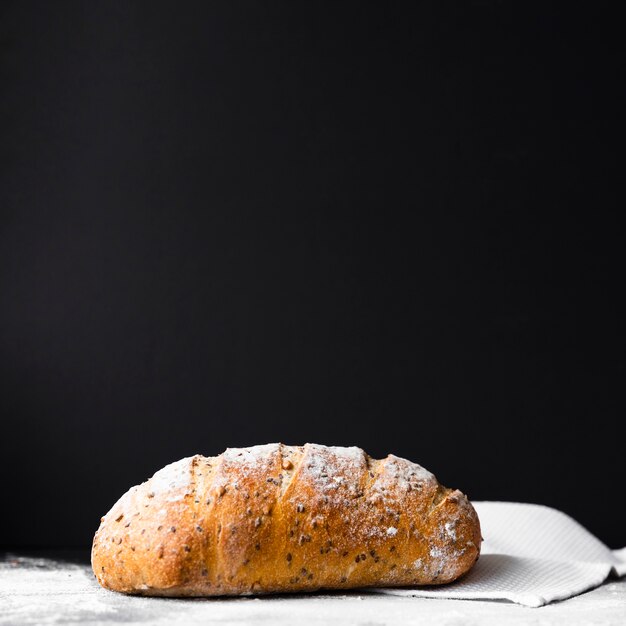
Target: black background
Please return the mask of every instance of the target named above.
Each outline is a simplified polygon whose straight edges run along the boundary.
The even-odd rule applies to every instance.
[[[569,512],[612,547],[624,545],[624,447],[617,428],[625,416],[623,270],[623,138],[617,128],[624,111],[621,21],[594,3],[595,13],[547,3],[472,2],[370,6],[365,4],[110,2],[3,2],[0,24],[0,392],[3,546],[88,546],[101,516],[126,489],[181,456],[274,441],[358,445],[377,457],[392,452],[419,462],[473,498],[542,502]]]

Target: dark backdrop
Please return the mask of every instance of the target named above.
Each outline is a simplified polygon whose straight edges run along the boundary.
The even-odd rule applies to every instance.
[[[192,453],[217,454],[226,447],[272,442],[359,445],[375,456],[393,452],[419,462],[474,498],[541,502],[569,512],[614,548],[623,545],[624,449],[616,428],[624,419],[623,233],[616,219],[624,207],[623,142],[617,128],[624,111],[620,21],[596,6],[594,15],[545,3],[458,2],[412,7],[354,4],[115,2],[3,2],[0,24],[0,386],[2,506],[0,542],[6,546],[88,546],[99,519],[121,493],[167,463]]]

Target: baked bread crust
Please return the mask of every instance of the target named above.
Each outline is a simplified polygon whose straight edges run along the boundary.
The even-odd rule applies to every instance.
[[[432,474],[419,465],[393,455],[375,461],[357,447],[330,447],[314,444],[298,446],[271,444],[246,448],[230,448],[218,457],[193,456],[168,465],[143,484],[131,488],[102,519],[92,546],[92,566],[98,582],[105,588],[126,593],[156,596],[204,596],[294,592],[374,586],[398,586],[447,583],[466,573],[479,557],[481,538],[479,519],[468,499],[459,491],[441,486]]]

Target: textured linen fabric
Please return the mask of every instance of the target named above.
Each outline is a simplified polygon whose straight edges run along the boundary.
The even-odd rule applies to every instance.
[[[506,600],[531,607],[539,607],[554,601],[569,598],[600,585],[611,575],[622,576],[626,574],[626,548],[612,551],[571,517],[560,511],[542,505],[501,502],[473,502],[479,516],[484,540],[479,560],[467,575],[449,585],[398,589],[375,589],[374,592],[394,595],[439,598]]]

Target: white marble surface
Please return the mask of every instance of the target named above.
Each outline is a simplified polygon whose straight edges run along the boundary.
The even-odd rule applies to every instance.
[[[362,626],[407,625],[421,625],[530,624],[548,626],[553,624],[618,626],[626,624],[626,580],[611,580],[601,587],[571,599],[539,608],[528,608],[506,602],[428,599],[376,595],[368,593],[293,595],[256,598],[212,599],[184,600],[130,597],[106,591],[97,584],[88,565],[71,555],[65,559],[6,554],[0,561],[0,625],[42,625],[63,623],[92,624],[205,624],[216,623],[230,625],[259,624],[283,625],[306,624],[346,624]]]

